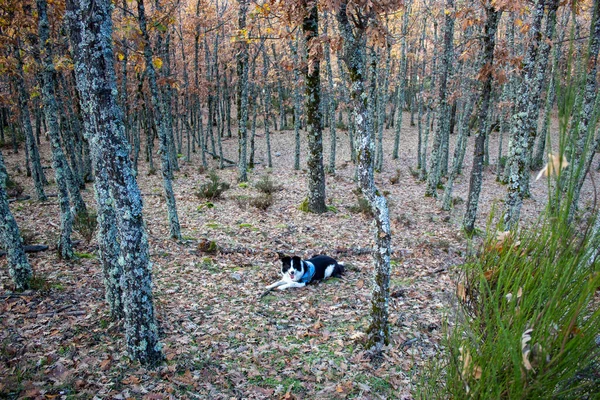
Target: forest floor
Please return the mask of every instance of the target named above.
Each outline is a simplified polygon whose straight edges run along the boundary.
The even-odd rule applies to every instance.
[[[409,115],[405,113],[400,160],[392,160],[393,130],[385,130],[385,168],[375,176],[378,187],[389,195],[393,233],[393,249],[390,309],[391,341],[380,364],[371,365],[362,345],[369,319],[372,266],[372,256],[351,251],[372,246],[370,217],[352,212],[357,202],[347,132],[338,130],[337,174],[327,176],[327,203],[335,208],[323,215],[308,214],[297,209],[306,196],[306,171],[293,171],[293,131],[272,133],[273,169],[266,169],[264,135],[261,129],[256,140],[258,166],[249,175],[249,186],[241,187],[236,183],[237,169],[228,167],[217,174],[232,187],[210,205],[194,194],[207,179],[207,171],[201,171],[198,153],[189,163],[181,159],[181,170],[175,174],[174,187],[184,240],[170,241],[160,175],[148,175],[147,163],[140,164],[139,184],[144,195],[144,210],[153,261],[154,299],[166,361],[156,369],[145,369],[126,357],[121,325],[110,320],[103,298],[102,274],[94,240],[88,245],[82,239],[76,260],[62,262],[54,251],[59,232],[58,204],[55,197],[41,204],[33,200],[14,202],[10,206],[28,243],[50,244],[50,251],[29,255],[38,289],[13,296],[5,258],[0,258],[0,398],[221,399],[412,398],[424,364],[440,356],[444,316],[452,312],[455,296],[453,267],[460,264],[468,252],[477,251],[481,238],[468,242],[460,227],[468,191],[473,136],[470,140],[464,170],[454,186],[455,206],[450,212],[441,211],[439,199],[424,197],[425,185],[410,173],[416,167],[417,129],[408,125]],[[304,256],[330,254],[350,265],[344,278],[281,292],[275,291],[260,299],[265,286],[278,279],[277,251]],[[494,132],[489,144],[491,166],[486,169],[478,216],[478,226],[482,231],[493,207],[501,213],[506,189],[494,180],[498,133]],[[259,194],[253,185],[266,173],[282,188],[274,194],[274,204],[264,212],[248,204],[248,198]],[[524,202],[523,220],[534,222],[546,203],[546,184],[531,180],[532,197]],[[34,195],[30,178],[25,177],[23,154],[13,155],[7,146],[3,151],[10,176],[24,186],[25,194]],[[214,241],[227,251],[214,254],[204,253],[197,246],[203,239]],[[236,159],[237,141],[234,137],[223,142],[226,158]],[[582,206],[590,208],[594,195],[588,181],[582,196]],[[43,140],[43,165],[50,165],[49,145]],[[83,193],[90,207],[95,206],[92,185]],[[325,166],[329,155],[328,129],[324,130]],[[306,143],[303,137],[302,167],[306,167]],[[46,190],[55,194],[55,185]]]

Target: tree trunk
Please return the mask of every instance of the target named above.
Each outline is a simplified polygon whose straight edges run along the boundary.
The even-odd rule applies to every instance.
[[[374,154],[373,131],[369,129],[367,105],[367,97],[365,91],[365,67],[366,35],[365,26],[352,26],[347,11],[347,0],[342,0],[337,17],[343,41],[344,53],[342,58],[348,68],[351,82],[350,96],[359,147],[358,152],[358,172],[359,184],[361,191],[369,203],[374,216],[374,228],[375,247],[373,254],[375,266],[374,271],[374,282],[371,303],[371,323],[368,329],[367,349],[374,355],[380,355],[385,345],[389,343],[388,309],[389,297],[391,231],[387,203],[385,198],[374,185]]]
[[[324,53],[329,97],[328,106],[330,134],[330,152],[328,168],[328,172],[335,175],[336,149],[337,140],[336,135],[335,110],[336,112],[335,93],[330,53],[330,42],[324,42]],[[324,18],[323,33],[326,38],[328,34],[328,13],[325,11]]]
[[[130,356],[144,364],[155,365],[162,361],[161,345],[158,339],[158,327],[154,316],[149,248],[142,215],[142,200],[129,160],[121,112],[116,96],[116,83],[112,42],[111,2],[105,0],[68,0],[67,4],[71,25],[70,34],[74,36],[73,42],[78,44],[75,50],[77,82],[83,109],[85,129],[90,141],[96,177],[105,188],[110,188],[119,236],[120,255],[116,263],[123,268],[122,288],[127,348]],[[139,0],[138,7],[141,17],[143,34],[147,40],[143,2]],[[105,192],[98,192],[96,196],[107,196]]]
[[[430,158],[430,167],[427,184],[426,195],[437,197],[437,188],[440,183],[441,178],[443,153],[444,149],[443,144],[449,135],[450,121],[450,111],[448,101],[448,81],[452,71],[452,67],[454,56],[454,24],[455,20],[454,11],[454,0],[446,0],[445,13],[444,42],[444,48],[441,67],[440,77],[439,94],[438,99],[439,103],[438,120]]]
[[[170,237],[176,239],[180,239],[181,235],[179,222],[171,179],[172,173],[167,127],[163,118],[163,111],[159,97],[159,91],[153,61],[152,50],[147,27],[144,5],[143,0],[138,0],[138,17],[144,45],[144,54],[146,66],[146,74],[150,88],[154,119],[158,129],[161,158],[161,166],[164,192],[167,206],[170,230]],[[164,107],[171,107],[168,104]]]
[[[406,1],[405,6],[402,25],[401,52],[401,57],[397,82],[397,96],[395,105],[396,113],[396,119],[394,123],[395,134],[394,139],[394,144],[392,158],[397,160],[399,156],[399,147],[405,99],[406,85],[409,79],[406,79],[407,71],[407,63],[406,38],[408,34],[408,26],[410,10],[410,1]]]
[[[474,231],[480,192],[481,193],[484,154],[484,150],[487,128],[485,121],[487,120],[492,91],[492,80],[493,82],[492,68],[494,60],[494,50],[496,42],[496,35],[501,12],[495,9],[494,6],[486,6],[486,19],[483,38],[484,44],[484,51],[483,55],[482,68],[485,72],[483,86],[481,93],[478,117],[480,124],[475,141],[474,155],[469,187],[469,193],[467,203],[467,207],[463,221],[463,227],[469,235]]]
[[[512,152],[507,157],[510,164],[510,176],[509,174],[504,219],[505,229],[514,229],[519,219],[520,211],[525,193],[525,186],[524,181],[529,178],[528,154],[529,142],[535,135],[533,119],[537,119],[537,115],[534,111],[534,104],[538,103],[539,93],[536,93],[537,81],[535,74],[535,64],[542,37],[540,30],[544,11],[545,0],[537,0],[533,13],[533,20],[530,31],[532,39],[525,57],[523,71],[523,80],[520,86],[521,90],[516,100],[516,110],[513,116],[512,135],[512,146],[508,146]]]
[[[264,123],[266,144],[267,160],[267,167],[272,169],[272,164],[271,143],[270,134],[269,119],[271,112],[270,108],[271,106],[271,88],[268,79],[268,72],[269,66],[266,48],[266,44],[263,42],[262,46],[263,66],[262,77],[263,75],[264,93]]]
[[[25,82],[23,78],[24,76],[23,62],[20,53],[20,47],[18,44],[14,49],[15,58],[17,59],[17,66],[18,70],[16,75],[19,103],[23,128],[26,138],[26,144],[31,161],[31,165],[33,179],[38,201],[45,201],[47,198],[44,189],[44,173],[42,167],[39,153],[31,123],[31,119],[29,111],[29,96],[26,90]]]
[[[50,33],[50,26],[47,13],[47,0],[36,0],[38,12],[38,28],[40,40],[40,51],[42,56],[43,68],[42,78],[43,82],[42,89],[42,95],[44,103],[44,110],[48,127],[48,133],[51,143],[53,166],[57,185],[58,197],[61,213],[61,231],[58,246],[59,256],[64,259],[71,259],[74,255],[72,247],[71,237],[73,218],[70,207],[70,201],[68,183],[68,165],[60,143],[58,117],[58,109],[55,92],[55,70],[52,57],[52,47],[49,39]]]
[[[308,169],[308,208],[311,213],[323,213],[327,211],[325,200],[325,181],[322,148],[322,118],[320,106],[321,98],[320,69],[320,61],[315,53],[318,39],[318,13],[316,0],[302,3],[306,14],[303,21],[303,32],[306,40],[307,50],[307,69],[305,74],[306,86],[306,125],[309,151],[307,163]]]
[[[9,207],[5,184],[7,179],[7,175],[1,151],[0,152],[0,236],[1,242],[7,253],[9,274],[14,284],[17,291],[27,290],[29,287],[30,280],[32,276],[32,269],[24,252],[22,240],[17,224],[11,212]]]
[[[247,133],[248,111],[248,44],[245,37],[238,37],[237,45],[238,49],[237,60],[238,84],[238,135],[239,139],[238,146],[238,181],[245,182],[248,180],[247,175]],[[246,19],[248,8],[248,0],[238,0],[239,6],[239,13],[238,26],[239,32],[246,32]]]

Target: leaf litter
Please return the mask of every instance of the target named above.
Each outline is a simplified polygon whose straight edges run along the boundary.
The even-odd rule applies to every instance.
[[[443,317],[464,289],[452,282],[451,269],[462,262],[471,248],[459,229],[465,205],[458,201],[451,212],[442,212],[437,199],[424,197],[424,185],[409,174],[416,161],[416,129],[407,125],[403,132],[403,152],[396,162],[386,154],[383,172],[376,175],[376,184],[386,192],[391,205],[393,259],[390,289],[390,342],[379,365],[373,365],[366,356],[363,342],[369,322],[372,259],[367,250],[371,245],[370,217],[350,211],[356,201],[353,168],[349,160],[348,137],[344,131],[338,135],[338,168],[335,176],[327,175],[327,200],[333,211],[314,216],[297,209],[306,195],[306,170],[293,171],[292,132],[272,133],[273,169],[264,168],[265,151],[258,142],[256,159],[261,162],[249,176],[252,184],[268,173],[282,189],[273,194],[275,203],[266,210],[241,206],[236,197],[256,195],[253,185],[236,185],[236,168],[216,171],[232,187],[207,207],[194,194],[209,175],[200,172],[198,153],[175,174],[174,186],[183,235],[181,242],[169,240],[166,208],[158,175],[147,175],[147,165],[141,164],[138,179],[144,198],[144,212],[152,258],[155,309],[166,361],[153,371],[127,359],[120,322],[111,321],[103,297],[102,273],[97,256],[97,244],[81,241],[76,252],[93,256],[70,261],[59,260],[54,251],[59,232],[56,198],[40,204],[32,200],[10,203],[20,228],[33,232],[35,242],[51,245],[50,251],[28,255],[40,288],[13,296],[5,258],[0,258],[0,325],[0,394],[6,397],[51,398],[230,399],[391,398],[410,399],[422,368],[432,357],[439,357]],[[344,279],[332,279],[298,290],[274,291],[259,299],[264,287],[278,278],[278,252],[308,257],[321,253],[335,256],[349,265]],[[505,188],[496,183],[493,169],[485,172],[478,222],[482,230],[490,210],[504,198]],[[546,202],[545,185],[531,184],[532,198],[525,201],[522,218],[534,220]],[[32,193],[32,183],[25,177],[21,155],[5,154],[10,175]],[[455,197],[466,199],[471,158],[467,153],[465,173],[455,182]],[[202,240],[213,241],[223,252],[203,252],[198,245]],[[235,158],[237,141],[224,139],[225,156]],[[90,184],[83,194],[88,205],[95,205]],[[41,149],[43,166],[51,163],[46,143]],[[386,131],[384,149],[392,149],[393,132]],[[478,366],[470,366],[465,355],[465,368],[478,375]],[[591,198],[591,188],[587,183],[581,198]],[[498,140],[495,132],[490,140],[490,150]]]

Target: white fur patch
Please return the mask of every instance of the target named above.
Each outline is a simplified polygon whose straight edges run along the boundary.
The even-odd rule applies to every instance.
[[[324,272],[324,278],[329,278],[332,274],[334,270],[335,266],[334,264],[327,266]]]

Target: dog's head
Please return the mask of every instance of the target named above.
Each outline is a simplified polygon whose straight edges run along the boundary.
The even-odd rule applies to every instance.
[[[286,256],[281,258],[282,263],[281,272],[284,278],[294,282],[298,282],[304,274],[304,266],[300,257],[296,256],[292,257]]]

